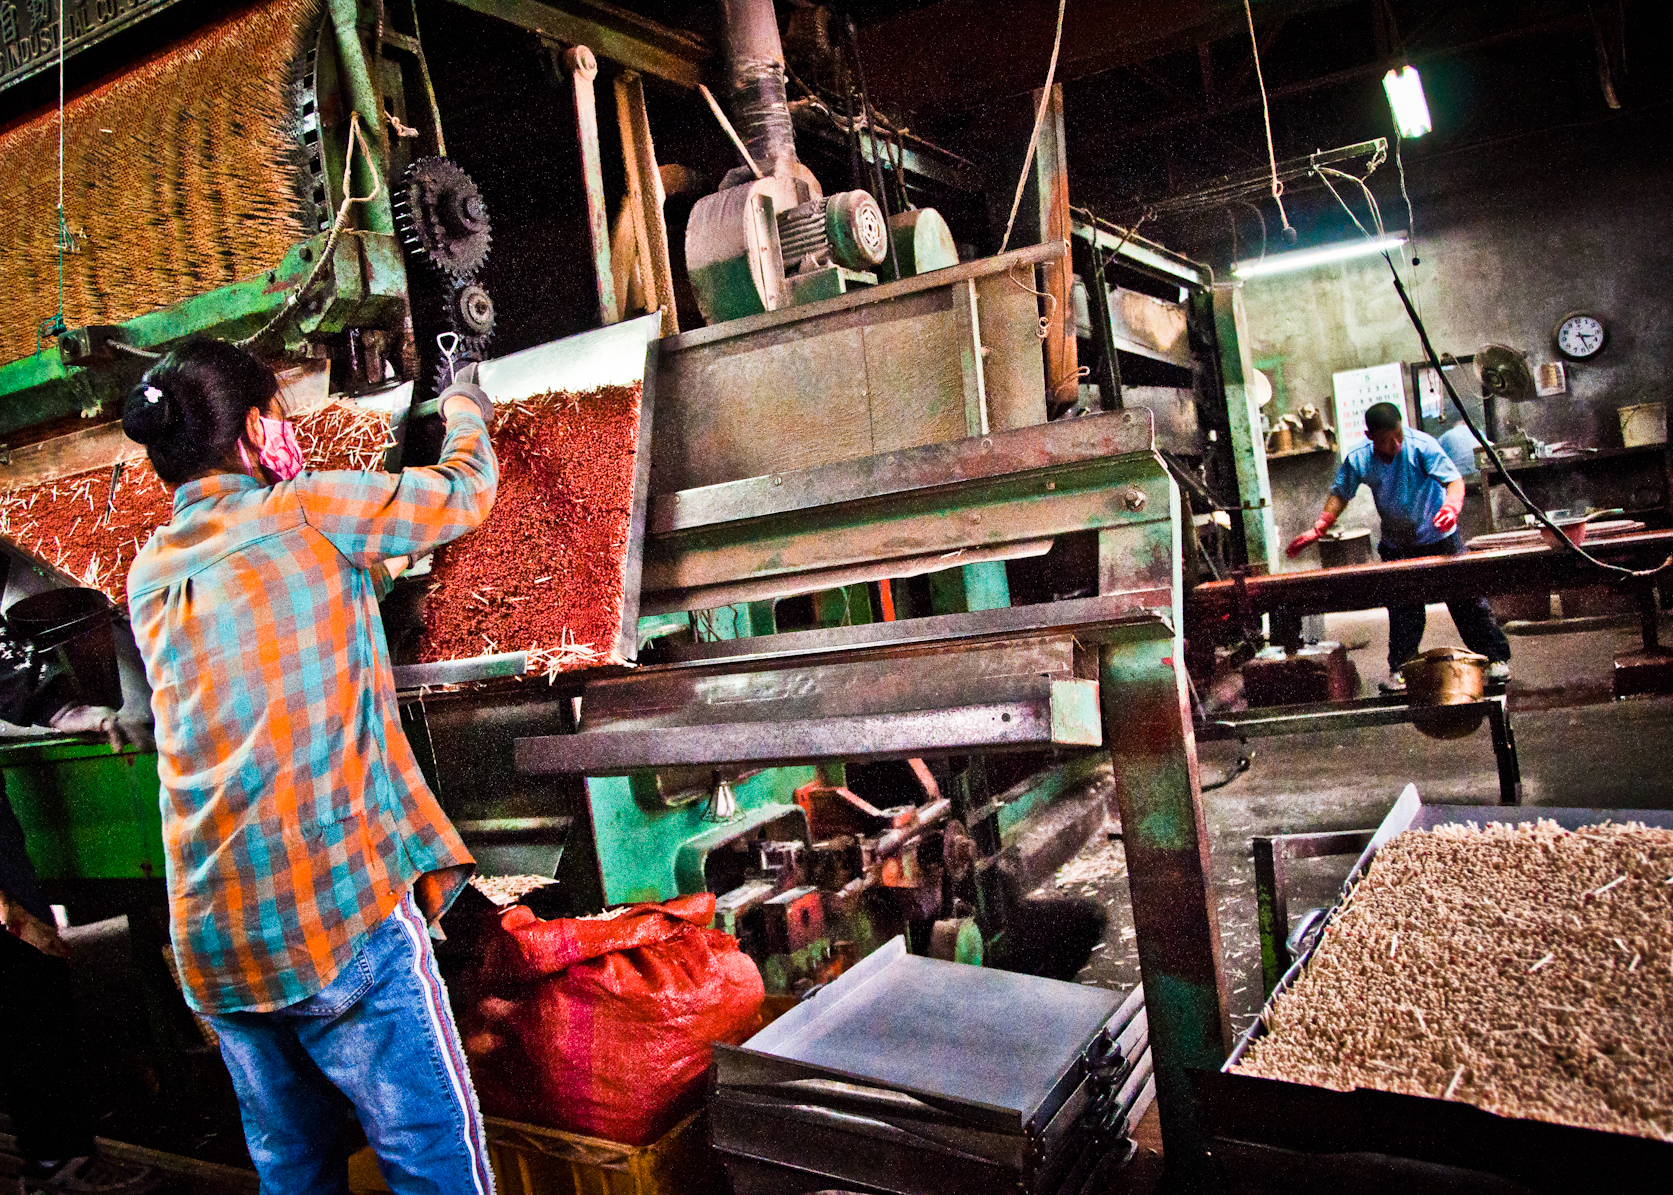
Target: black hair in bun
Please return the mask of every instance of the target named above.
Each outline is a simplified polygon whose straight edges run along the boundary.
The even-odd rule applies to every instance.
[[[200,475],[237,469],[237,448],[250,408],[264,409],[278,392],[277,378],[269,367],[238,346],[208,337],[193,337],[175,348],[149,368],[126,398],[122,427],[128,438],[147,447],[150,460],[163,482],[175,486]]]
[[[125,435],[131,440],[143,445],[149,445],[163,438],[179,418],[178,406],[165,389],[145,379],[131,389],[125,403],[122,422]]]

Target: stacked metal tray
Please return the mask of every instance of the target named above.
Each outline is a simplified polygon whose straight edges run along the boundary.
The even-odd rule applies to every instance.
[[[915,1195],[957,1191],[964,1195],[1073,1195],[1105,1188],[1110,1176],[1132,1153],[1131,1131],[1155,1095],[1141,988],[1123,1000],[1107,990],[909,955],[898,937],[739,1047],[716,1046],[710,1109],[712,1133],[737,1195],[800,1195],[834,1188],[885,1195]]]
[[[1262,1034],[1270,1011],[1306,967],[1323,936],[1322,932],[1282,978],[1263,1010],[1220,1070],[1190,1072],[1197,1107],[1225,1192],[1282,1192],[1286,1195],[1354,1190],[1509,1195],[1515,1192],[1666,1192],[1673,1180],[1673,1142],[1495,1114],[1462,1102],[1359,1088],[1349,1092],[1240,1074],[1234,1069]],[[1323,925],[1329,926],[1382,847],[1404,830],[1468,823],[1524,823],[1548,819],[1571,831],[1608,820],[1673,829],[1673,811],[1426,805],[1409,785],[1355,864]]]

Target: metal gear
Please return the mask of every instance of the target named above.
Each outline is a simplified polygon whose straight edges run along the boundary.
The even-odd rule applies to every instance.
[[[495,324],[495,307],[487,291],[475,281],[458,281],[451,287],[446,298],[448,325],[466,339],[480,338],[484,341],[493,334]]]
[[[438,270],[456,279],[467,279],[485,264],[491,244],[491,225],[485,201],[471,177],[451,160],[439,157],[425,157],[412,162],[391,202],[401,239],[409,251],[426,257]]]

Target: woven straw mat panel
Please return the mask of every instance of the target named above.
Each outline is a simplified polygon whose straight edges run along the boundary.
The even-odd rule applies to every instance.
[[[271,268],[306,234],[300,213],[293,73],[301,38],[316,29],[319,0],[265,0],[234,12],[68,101],[64,114],[65,211],[76,249],[65,258],[65,317],[69,326],[120,322]],[[0,363],[36,352],[35,329],[56,312],[58,299],[57,221],[58,111],[52,106],[0,131],[0,304]]]

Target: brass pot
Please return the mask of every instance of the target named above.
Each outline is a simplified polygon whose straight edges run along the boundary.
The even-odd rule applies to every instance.
[[[1446,707],[1478,703],[1485,693],[1488,658],[1459,648],[1441,647],[1425,652],[1402,665],[1400,671],[1406,683],[1407,698],[1414,711],[1413,724],[1424,734],[1437,739],[1465,738],[1477,730],[1486,716],[1484,710],[1450,710]]]

